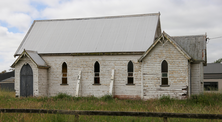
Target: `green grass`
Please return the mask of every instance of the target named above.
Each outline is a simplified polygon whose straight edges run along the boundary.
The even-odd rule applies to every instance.
[[[218,114],[222,114],[222,93],[207,93],[196,96],[192,96],[190,99],[184,100],[173,99],[168,96],[164,96],[159,99],[151,99],[146,101],[140,100],[124,100],[114,99],[110,96],[106,95],[100,98],[92,97],[94,96],[88,97],[73,97],[66,94],[61,93],[54,97],[36,97],[20,98],[16,98],[14,92],[0,91],[0,108],[18,108],[48,109],[71,110],[92,110],[115,111],[129,111],[152,112],[160,112],[183,113],[189,113]],[[0,121],[27,121],[34,122],[36,121],[45,122],[75,121],[75,116],[71,115],[47,114],[34,114],[12,113],[0,113]],[[162,121],[162,118],[148,117],[128,117],[106,116],[80,116],[79,119],[82,122],[94,121],[111,122],[109,121],[116,122],[124,121],[127,122],[131,122]],[[173,118],[167,118],[171,121],[185,121],[183,122],[190,121],[220,121],[218,120],[208,120]]]

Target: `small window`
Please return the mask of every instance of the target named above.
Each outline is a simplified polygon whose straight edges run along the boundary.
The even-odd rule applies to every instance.
[[[62,66],[62,84],[67,84],[67,64],[64,62]]]
[[[166,61],[164,60],[161,65],[162,81],[161,79],[162,83],[161,85],[168,85],[168,65]]]
[[[204,91],[218,91],[218,82],[204,82]]]
[[[94,84],[100,84],[100,66],[98,62],[96,61],[94,65]]]
[[[128,66],[128,82],[127,83],[129,84],[133,84],[134,83],[133,70],[133,65],[132,61],[129,61]]]

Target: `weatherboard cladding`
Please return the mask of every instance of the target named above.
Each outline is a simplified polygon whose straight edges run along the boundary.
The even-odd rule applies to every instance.
[[[152,44],[155,37],[159,19],[159,13],[155,14],[151,14],[133,15],[126,16],[106,17],[89,18],[75,19],[53,20],[39,20],[35,21],[21,44],[15,54],[16,55],[21,54],[24,49],[29,50],[36,50],[39,54],[56,53],[70,53],[107,52],[139,52],[144,51]]]
[[[140,58],[138,61],[140,62],[149,54],[147,53],[151,53],[150,52],[158,43],[159,42],[163,44],[163,45],[165,44],[161,41],[165,40],[166,42],[165,43],[169,41],[175,48],[189,60],[192,58],[177,44],[169,35],[164,32],[163,32],[159,38],[155,40],[155,42],[148,48],[146,52],[144,52],[144,53]]]

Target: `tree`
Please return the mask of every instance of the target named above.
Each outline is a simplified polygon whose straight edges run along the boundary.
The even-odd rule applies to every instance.
[[[219,59],[213,62],[216,63],[221,63],[222,62],[222,58]]]
[[[6,70],[5,70],[1,72],[0,73],[1,74],[6,73]]]

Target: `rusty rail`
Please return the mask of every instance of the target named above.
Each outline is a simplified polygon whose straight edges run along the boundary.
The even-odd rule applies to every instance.
[[[166,113],[148,112],[134,112],[116,111],[89,111],[73,110],[75,111],[67,110],[56,110],[38,109],[0,109],[0,112],[3,113],[40,113],[57,114],[62,114],[75,115],[76,119],[76,121],[78,121],[79,115],[90,115],[115,116],[129,116],[146,117],[162,117],[163,119],[163,121],[167,121],[167,118],[187,118],[204,119],[222,119],[222,114],[197,114],[179,113]]]

